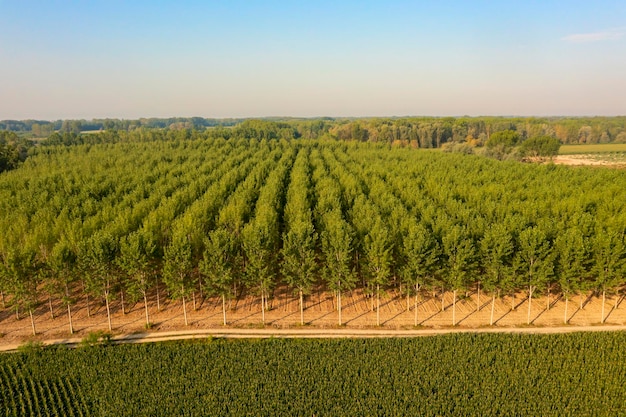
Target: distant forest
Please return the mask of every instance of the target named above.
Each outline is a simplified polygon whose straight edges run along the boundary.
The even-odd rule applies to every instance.
[[[446,117],[382,118],[313,118],[211,119],[197,117],[187,118],[145,118],[134,120],[107,119],[42,121],[38,120],[15,121],[11,120],[0,121],[0,172],[15,168],[32,153],[31,148],[48,145],[70,145],[203,138],[273,140],[322,139],[382,143],[397,146],[420,148],[442,148],[447,151],[478,154],[499,159],[523,160],[539,156],[550,157],[558,153],[559,144],[626,143],[626,116],[619,117],[563,118]]]
[[[229,128],[247,123],[247,128],[256,128],[267,123],[275,124],[275,132],[285,139],[298,138],[313,139],[326,135],[336,139],[378,142],[405,142],[421,148],[435,148],[449,142],[468,142],[473,145],[483,145],[493,133],[508,130],[516,131],[522,140],[536,136],[550,136],[559,139],[562,144],[578,144],[619,142],[626,143],[626,116],[614,117],[552,117],[546,118],[524,117],[440,117],[374,118],[312,118],[215,119],[198,117],[184,118],[144,118],[133,120],[107,119],[42,121],[38,120],[0,120],[0,129],[26,134],[36,138],[46,138],[55,133],[75,133],[111,130],[130,131],[138,129],[202,130],[218,128]]]

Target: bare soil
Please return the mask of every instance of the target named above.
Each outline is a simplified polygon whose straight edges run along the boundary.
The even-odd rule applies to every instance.
[[[413,297],[409,299],[393,290],[381,296],[380,311],[380,327],[376,325],[376,299],[356,290],[342,295],[342,310],[343,326],[339,328],[335,297],[332,293],[319,291],[305,297],[304,326],[300,325],[299,299],[287,287],[279,287],[269,300],[269,310],[265,312],[265,323],[262,322],[260,297],[247,295],[231,300],[227,312],[228,326],[223,326],[221,299],[196,295],[195,309],[193,299],[186,300],[189,326],[185,326],[181,300],[161,299],[161,310],[157,312],[156,295],[151,293],[149,307],[151,328],[146,330],[143,303],[126,304],[123,314],[119,298],[111,302],[113,335],[126,335],[147,332],[153,334],[180,331],[192,332],[211,329],[222,331],[241,329],[308,330],[312,331],[342,329],[400,331],[405,330],[454,330],[463,331],[490,328],[491,297],[481,292],[479,301],[477,292],[459,295],[456,305],[456,326],[453,326],[453,295],[450,291],[443,294],[443,312],[441,293],[421,293],[418,302],[418,327],[414,326],[415,314]],[[106,309],[101,300],[91,300],[91,317],[87,315],[86,299],[82,297],[73,309],[74,334],[70,336],[66,309],[58,299],[52,302],[54,318],[51,317],[48,300],[43,300],[34,314],[37,335],[33,337],[30,319],[27,313],[20,313],[20,319],[16,318],[15,310],[0,307],[0,349],[29,341],[41,341],[84,337],[94,331],[108,331]],[[517,328],[583,327],[600,325],[602,320],[602,298],[587,294],[572,297],[568,303],[568,323],[564,324],[565,301],[561,295],[552,295],[549,300],[546,296],[532,299],[530,314],[531,325],[527,324],[529,302],[526,294],[520,293],[513,297],[507,296],[496,299],[494,311],[494,327],[498,329]],[[607,296],[604,308],[604,326],[626,325],[626,307],[620,307],[623,295]]]
[[[560,155],[555,157],[552,161],[556,164],[575,166],[604,166],[616,168],[626,168],[626,162],[621,158],[612,158],[609,156],[602,156],[602,154],[575,154],[573,155]]]

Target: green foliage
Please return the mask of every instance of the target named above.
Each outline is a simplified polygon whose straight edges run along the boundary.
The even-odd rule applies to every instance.
[[[189,416],[224,415],[321,416],[390,415],[432,416],[443,415],[483,416],[511,415],[530,416],[594,415],[603,416],[621,415],[626,398],[621,370],[626,359],[626,333],[593,332],[554,335],[460,334],[423,338],[294,340],[280,339],[256,340],[215,340],[211,342],[148,344],[69,350],[52,349],[0,355],[0,416],[37,415],[162,416],[184,415]]]
[[[553,157],[557,155],[561,145],[560,141],[556,138],[548,136],[535,136],[537,137],[532,137],[523,142],[521,146],[521,152],[528,157]]]
[[[88,333],[88,335],[83,338],[80,343],[80,347],[86,348],[87,347],[91,347],[101,345],[107,346],[111,344],[112,336],[110,333],[102,331],[93,331]]]
[[[42,342],[36,341],[28,341],[18,346],[18,347],[17,351],[20,353],[30,355],[34,355],[41,352],[44,348],[44,344]]]
[[[203,274],[204,278],[205,287],[209,294],[224,296],[230,296],[232,285],[240,272],[241,262],[237,249],[235,237],[225,229],[221,228],[210,232],[208,238],[205,242],[205,251],[202,260],[199,265],[199,270]]]
[[[501,286],[506,280],[507,275],[512,273],[512,257],[515,249],[513,240],[511,235],[504,225],[500,224],[495,224],[486,231],[480,243],[480,249],[482,260],[482,266],[484,270],[484,278],[481,280],[484,286],[488,291],[492,291],[503,288]]]
[[[501,147],[506,148],[510,148],[516,146],[520,140],[520,135],[516,131],[510,130],[506,130],[504,131],[496,132],[491,135],[487,141],[485,145],[489,148]]]
[[[439,266],[440,248],[433,236],[423,225],[413,223],[404,237],[403,246],[403,254],[405,261],[402,271],[403,280],[409,287],[428,285],[432,285],[434,276],[437,272]]]

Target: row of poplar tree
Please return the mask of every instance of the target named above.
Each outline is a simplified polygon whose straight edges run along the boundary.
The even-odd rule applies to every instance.
[[[423,291],[453,291],[452,324],[456,324],[457,295],[474,288],[492,295],[492,313],[497,296],[525,291],[530,301],[535,293],[560,292],[567,302],[573,294],[617,292],[625,282],[626,179],[624,171],[501,162],[475,156],[390,147],[367,143],[314,140],[263,140],[190,137],[167,141],[134,141],[107,144],[48,147],[29,158],[19,169],[0,175],[0,287],[3,303],[19,312],[30,314],[34,333],[36,307],[47,299],[60,298],[67,309],[69,327],[72,332],[72,308],[79,297],[103,300],[111,328],[110,300],[143,301],[149,326],[148,296],[166,287],[168,298],[181,300],[187,324],[187,303],[200,292],[222,298],[223,320],[227,323],[227,300],[248,291],[259,296],[262,321],[276,285],[287,284],[298,298],[303,322],[303,298],[319,285],[336,294],[339,325],[341,321],[342,295],[358,286],[375,299],[378,325],[380,297],[394,287],[416,302]]]

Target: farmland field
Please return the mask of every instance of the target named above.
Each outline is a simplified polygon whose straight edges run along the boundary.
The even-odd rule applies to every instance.
[[[555,335],[483,335],[461,334],[413,339],[281,340],[211,340],[200,342],[88,347],[76,349],[56,348],[0,355],[0,416],[40,415],[139,416],[192,416],[215,415],[319,416],[460,415],[470,416],[507,415],[549,416],[576,415],[623,416],[626,391],[623,382],[623,370],[626,363],[626,332]]]

